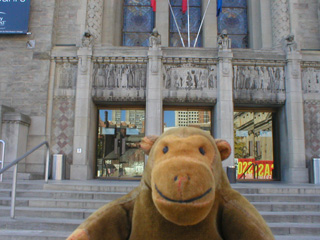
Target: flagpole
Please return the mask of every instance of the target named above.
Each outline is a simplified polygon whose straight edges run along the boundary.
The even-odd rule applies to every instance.
[[[177,23],[173,10],[171,5],[170,0],[168,0],[168,2],[172,15],[178,31],[182,44],[183,47],[185,47],[185,45],[183,39],[181,35],[180,30]]]
[[[206,14],[207,10],[208,10],[208,6],[209,6],[211,0],[209,0],[206,7],[203,18],[202,19],[201,23],[199,27],[198,33],[197,34],[196,39],[194,43],[194,46],[192,47],[195,47],[197,43],[198,38],[203,24]]]
[[[188,22],[188,47],[190,47],[190,20],[189,5],[189,0],[187,0],[187,8]]]

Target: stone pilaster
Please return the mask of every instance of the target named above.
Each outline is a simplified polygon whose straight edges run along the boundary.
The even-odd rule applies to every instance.
[[[234,165],[234,152],[233,154],[234,144],[233,125],[234,121],[233,116],[233,83],[232,64],[231,59],[232,61],[233,54],[230,48],[231,44],[232,43],[228,41],[228,37],[224,37],[220,42],[218,39],[219,49],[218,55],[219,59],[218,65],[217,86],[217,101],[214,112],[214,137],[228,141],[231,146],[232,150],[231,156],[222,163],[224,167]]]
[[[161,61],[162,57],[162,53],[160,45],[161,43],[159,35],[155,36],[153,34],[150,38],[150,47],[148,53],[147,81],[146,86],[146,120],[145,118],[146,126],[146,135],[160,135],[162,132],[162,127],[163,123],[162,118],[162,108],[163,110],[162,101],[163,82],[162,77],[162,63]]]
[[[88,1],[87,10],[87,29],[93,36],[96,44],[100,44],[101,42],[102,21],[103,17],[103,6],[104,0],[90,0]]]
[[[217,46],[216,37],[218,32],[217,25],[216,8],[216,4],[212,1],[211,1],[208,6],[207,12],[203,23],[202,31],[203,43],[203,47],[208,48],[216,48]],[[202,16],[203,16],[209,0],[202,0]]]
[[[272,37],[273,47],[281,47],[281,43],[282,39],[290,33],[290,20],[288,4],[288,0],[271,0],[271,9],[272,29]]]
[[[303,95],[301,83],[301,68],[300,64],[301,58],[301,54],[296,51],[289,51],[288,49],[287,54],[286,77],[286,96],[285,111],[286,115],[287,137],[287,146],[286,155],[287,159],[282,159],[282,180],[286,182],[295,183],[308,183],[308,172],[306,167],[305,142],[304,122],[303,115],[304,117],[303,102]]]
[[[15,112],[8,112],[3,115],[2,122],[2,140],[4,140],[6,144],[4,167],[10,163],[20,157],[27,152],[27,148],[29,128],[31,123],[30,117],[21,113]],[[18,173],[25,173],[25,159],[18,164]],[[3,179],[12,179],[12,173],[14,168],[11,168],[3,174]],[[26,179],[29,177],[20,174],[19,179]]]
[[[92,47],[81,47],[78,51],[78,56],[79,60],[78,64],[77,83],[76,87],[75,110],[74,135],[73,148],[73,162],[70,169],[71,170],[70,175],[70,180],[83,180],[92,178],[92,165],[94,161],[90,158],[90,134],[92,122],[91,116],[93,111],[91,95],[92,83],[92,71],[93,65],[91,60],[92,58]]]

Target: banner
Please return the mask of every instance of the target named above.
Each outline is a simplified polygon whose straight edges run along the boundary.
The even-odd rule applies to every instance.
[[[30,7],[30,0],[0,0],[0,34],[26,34],[28,31],[28,26]]]
[[[237,171],[238,171],[237,175],[237,179],[239,179],[244,174],[246,170],[250,167],[250,169],[246,172],[245,177],[246,178],[243,177],[240,179],[272,179],[272,173],[274,166],[273,161],[269,160],[260,160],[256,161],[254,158],[248,159],[243,159],[239,158],[238,161],[238,166]],[[251,164],[255,164],[252,167]]]

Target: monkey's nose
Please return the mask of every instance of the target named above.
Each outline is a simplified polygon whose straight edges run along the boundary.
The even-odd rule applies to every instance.
[[[184,185],[189,181],[190,181],[190,176],[186,175],[176,175],[174,178],[174,182],[177,183],[178,191],[178,192],[182,193]]]

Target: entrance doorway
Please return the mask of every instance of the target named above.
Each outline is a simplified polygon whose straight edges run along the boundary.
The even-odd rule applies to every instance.
[[[234,146],[235,164],[237,168],[237,179],[242,180],[274,180],[276,176],[274,169],[275,168],[274,155],[274,115],[275,113],[271,111],[234,111]]]
[[[129,179],[140,178],[144,170],[145,158],[144,152],[138,147],[141,140],[145,135],[145,109],[137,109],[111,108],[109,109],[99,109],[98,128],[97,134],[96,175],[97,178],[118,179]]]

